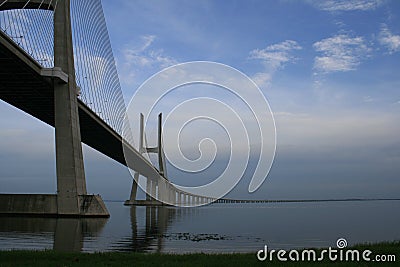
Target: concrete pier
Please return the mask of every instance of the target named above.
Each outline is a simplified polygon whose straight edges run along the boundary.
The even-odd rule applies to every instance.
[[[59,215],[74,216],[83,216],[87,213],[88,215],[93,212],[97,215],[110,216],[100,196],[87,196],[83,159],[78,109],[77,98],[77,87],[75,77],[74,59],[70,10],[70,0],[64,0],[59,2],[57,8],[54,12],[54,66],[59,68],[68,75],[68,84],[62,83],[54,82],[55,112],[56,165],[57,173],[57,211]]]
[[[87,212],[89,207],[94,209],[96,214],[106,216],[110,216],[100,196],[92,197],[87,195],[83,159],[78,109],[77,98],[77,87],[75,77],[74,59],[70,10],[70,0],[64,0],[59,2],[57,8],[54,12],[54,66],[59,68],[68,75],[68,84],[54,81],[55,113],[56,164],[57,174],[57,211],[59,215],[74,216],[82,216]]]
[[[0,195],[0,213],[7,214],[77,217],[93,216],[102,217],[109,217],[109,213],[100,196],[87,195],[82,149],[78,108],[77,89],[75,77],[74,56],[72,38],[72,32],[70,10],[70,0],[58,1],[57,7],[54,11],[54,69],[50,72],[60,74],[51,78],[54,91],[54,115],[56,158],[57,186],[57,195]],[[21,8],[17,4],[25,1],[13,0],[14,8]]]
[[[107,210],[100,196],[96,195],[88,195],[78,196],[78,200],[80,204],[78,208],[78,213],[68,214],[59,211],[64,209],[58,205],[58,196],[54,194],[0,194],[0,215],[30,216],[51,217],[109,217]]]

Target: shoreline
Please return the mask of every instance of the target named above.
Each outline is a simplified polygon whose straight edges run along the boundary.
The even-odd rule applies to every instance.
[[[267,266],[330,266],[334,264],[340,266],[370,266],[374,262],[358,261],[340,261],[332,262],[325,258],[323,261],[312,262],[308,261],[293,261],[281,262],[276,259],[273,261],[259,261],[255,253],[242,253],[210,254],[201,253],[193,254],[172,254],[150,253],[128,252],[77,253],[63,252],[58,252],[50,250],[46,251],[24,251],[14,250],[12,251],[0,251],[0,266],[136,266],[238,266],[242,267],[259,265]],[[395,255],[395,261],[378,263],[383,266],[397,266],[400,259],[400,241],[394,242],[385,242],[370,244],[363,244],[352,246],[342,250],[344,251],[357,249],[358,251],[368,250],[372,251],[373,255]],[[315,249],[316,252],[320,252],[324,249]],[[308,249],[298,250],[300,252]]]

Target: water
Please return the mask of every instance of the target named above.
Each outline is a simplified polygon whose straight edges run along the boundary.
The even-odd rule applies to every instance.
[[[49,249],[90,252],[101,251],[131,251],[177,253],[202,252],[214,253],[225,252],[255,252],[267,245],[271,248],[280,249],[289,249],[309,247],[334,247],[338,238],[346,238],[349,244],[400,240],[400,217],[399,213],[400,201],[349,201],[344,202],[280,203],[254,204],[215,204],[199,208],[145,207],[127,207],[118,202],[107,202],[106,204],[111,214],[111,219],[68,219],[0,217],[0,250],[19,249],[31,249],[38,250]]]

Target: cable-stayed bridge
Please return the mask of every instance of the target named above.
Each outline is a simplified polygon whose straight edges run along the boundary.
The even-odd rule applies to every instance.
[[[102,8],[101,0],[0,0],[0,98],[6,102],[50,125],[55,128],[57,184],[57,195],[0,195],[0,213],[65,216],[110,216],[100,196],[87,194],[81,141],[86,144],[120,163],[133,168],[136,173],[147,178],[148,191],[158,199],[148,196],[146,201],[136,201],[137,183],[133,182],[131,197],[127,204],[167,204],[188,206],[212,202],[214,199],[181,191],[168,182],[162,148],[161,127],[161,115],[159,119],[159,135],[157,148],[143,148],[143,130],[139,141],[140,149],[136,149],[122,137],[125,106],[121,90]],[[157,153],[159,160],[158,170],[144,157],[142,153]]]

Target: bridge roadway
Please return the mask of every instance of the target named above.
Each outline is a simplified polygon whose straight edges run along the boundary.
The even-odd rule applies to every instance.
[[[48,69],[44,68],[4,33],[0,29],[0,99],[42,121],[51,126],[55,126],[54,98],[53,83],[58,82],[68,83],[68,76],[59,69]],[[147,182],[151,181],[153,195],[155,195],[155,185],[158,185],[158,198],[166,203],[173,204],[187,204],[211,203],[214,199],[209,197],[193,195],[187,192],[182,191],[167,182],[167,180],[146,158],[130,145],[123,142],[123,138],[84,103],[78,99],[78,105],[81,139],[82,142],[103,154],[132,169],[147,178]],[[144,202],[146,205],[150,203]]]
[[[7,35],[0,31],[0,99],[10,104],[53,127],[55,123],[54,118],[54,95],[51,74],[51,69],[45,69],[27,53],[10,39]],[[108,125],[87,106],[82,101],[78,99],[78,103],[81,137],[82,142],[96,150],[124,165],[128,166],[124,156],[122,137]],[[128,145],[127,153],[129,153],[130,167],[134,166],[134,170],[151,179],[159,179],[160,175],[157,169],[142,156],[137,150]],[[59,83],[68,78],[60,72],[56,74]]]

